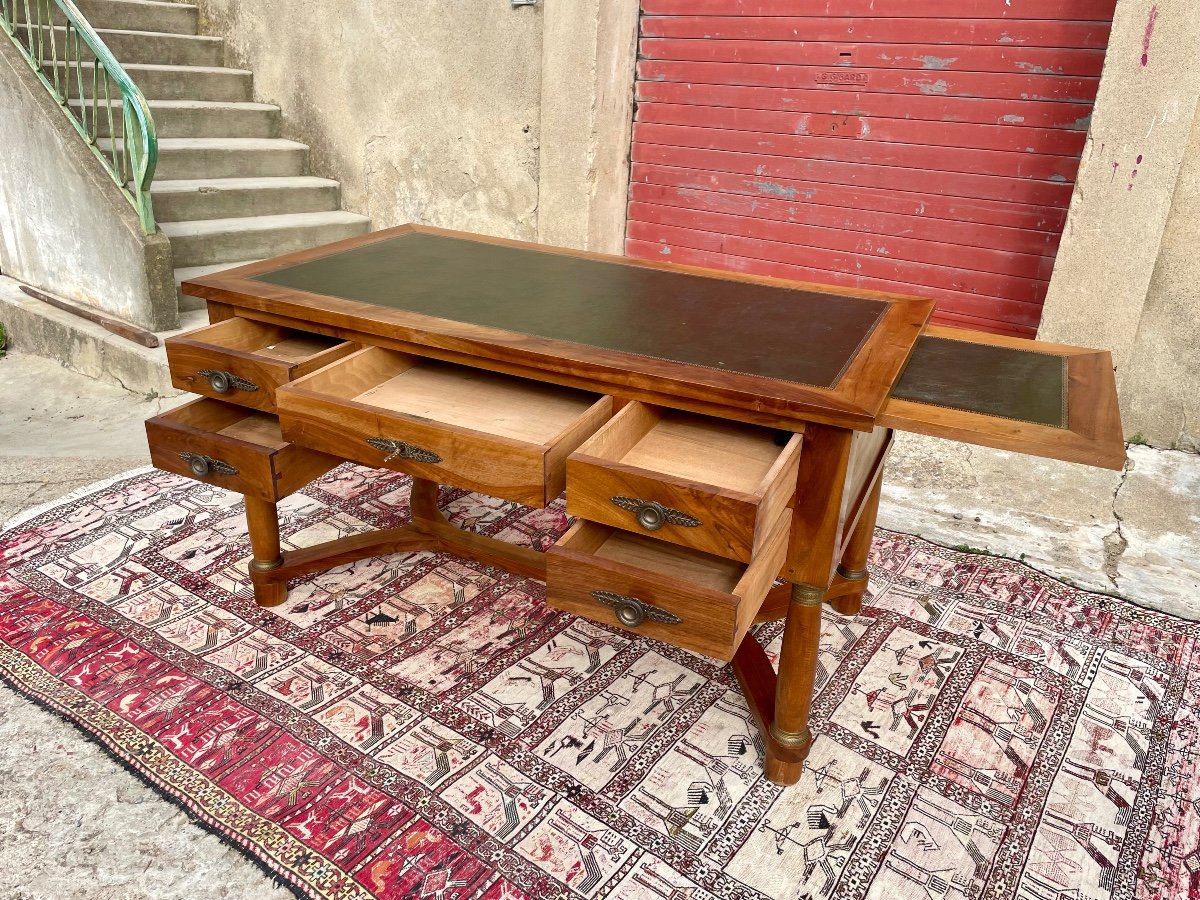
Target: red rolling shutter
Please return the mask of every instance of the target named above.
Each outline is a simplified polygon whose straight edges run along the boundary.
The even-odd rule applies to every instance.
[[[643,0],[626,251],[629,255],[773,276],[929,296],[939,302],[935,321],[1026,336],[1036,331],[1084,144],[1116,0],[660,0]]]

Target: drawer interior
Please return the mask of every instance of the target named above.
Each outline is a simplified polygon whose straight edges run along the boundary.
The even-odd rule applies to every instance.
[[[319,335],[280,329],[284,333],[281,338],[260,348],[257,352],[262,355],[288,362],[299,362],[339,345],[341,341],[335,338]]]
[[[219,434],[267,448],[280,449],[288,445],[282,436],[278,420],[275,416],[211,399],[205,398],[184,405],[165,414],[162,418],[203,431]]]
[[[765,428],[649,406],[641,403],[630,403],[577,451],[610,462],[643,470],[648,474],[660,474],[743,494],[760,494],[786,449],[775,442],[775,432]],[[800,437],[793,435],[788,442],[798,442]]]
[[[270,447],[281,448],[287,445],[282,436],[278,420],[275,416],[258,414],[248,416],[221,429],[217,433],[252,443]]]
[[[595,405],[598,395],[373,347],[360,351],[308,377],[299,385],[306,390],[411,417],[455,426],[537,445],[551,445]]]
[[[734,594],[748,568],[746,564],[590,522],[581,521],[562,539],[561,546],[662,577],[686,582],[725,594]]]
[[[300,363],[344,343],[341,339],[299,331],[284,327],[241,318],[232,318],[183,336],[198,342],[254,354],[292,364]]]

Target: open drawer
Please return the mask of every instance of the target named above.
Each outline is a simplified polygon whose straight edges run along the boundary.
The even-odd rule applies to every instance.
[[[550,606],[723,660],[731,660],[784,563],[790,519],[789,509],[780,509],[769,526],[767,538],[751,563],[747,564],[680,547],[580,519],[547,553],[547,601]]]
[[[568,513],[727,558],[748,562],[760,551],[780,510],[789,504],[795,489],[802,439],[800,434],[782,435],[769,429],[631,402],[567,459]]]
[[[243,494],[271,501],[279,500],[340,464],[341,459],[291,444],[283,438],[275,416],[210,399],[198,399],[147,421],[146,427],[152,462],[156,467]]]
[[[426,479],[447,483],[542,508],[565,489],[565,458],[612,415],[612,398],[372,347],[360,351],[279,390],[277,397],[284,438],[369,465],[390,467]]]
[[[931,325],[922,334],[877,423],[887,427],[1028,454],[1116,469],[1124,466],[1125,450],[1111,357],[1107,352]]]
[[[166,351],[173,385],[178,388],[271,412],[275,411],[275,391],[279,386],[318,369],[354,351],[358,345],[337,339],[241,318],[232,318],[166,340]]]

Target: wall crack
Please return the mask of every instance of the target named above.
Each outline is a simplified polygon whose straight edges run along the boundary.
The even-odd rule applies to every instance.
[[[1123,520],[1117,509],[1119,495],[1132,469],[1132,461],[1127,457],[1119,481],[1113,492],[1111,511],[1117,526],[1103,538],[1105,553],[1103,569],[1115,592],[1120,590],[1119,581],[1120,577],[1119,564],[1121,558],[1128,548],[1128,541],[1123,532]]]

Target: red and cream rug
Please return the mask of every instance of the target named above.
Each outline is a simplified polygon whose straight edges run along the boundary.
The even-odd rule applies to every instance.
[[[543,585],[457,558],[425,553],[364,561],[300,583],[275,611],[255,608],[244,575],[248,549],[239,497],[156,471],[126,476],[10,527],[0,538],[0,678],[67,718],[197,818],[310,896],[491,900],[529,898],[883,898],[887,900],[1095,900],[1200,896],[1199,625],[1062,585],[1009,560],[960,554],[900,534],[878,533],[872,559],[873,597],[859,617],[826,616],[813,725],[818,738],[799,785],[781,790],[761,778],[761,751],[732,672],[713,661],[547,609]],[[288,545],[300,546],[370,528],[400,525],[408,516],[406,478],[346,465],[282,504]],[[533,511],[463,492],[443,491],[445,511],[458,525],[543,548],[567,527],[562,507]],[[776,650],[780,626],[769,625],[758,636]]]

